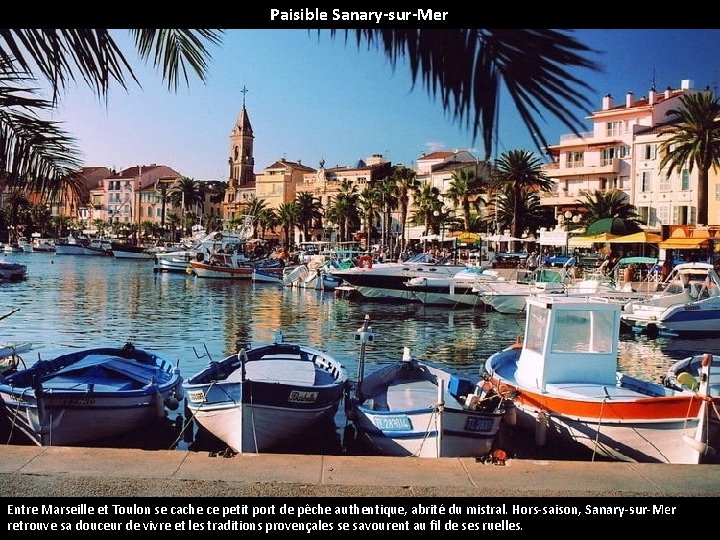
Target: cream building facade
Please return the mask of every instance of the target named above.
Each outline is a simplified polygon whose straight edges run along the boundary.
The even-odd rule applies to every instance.
[[[610,95],[603,96],[601,109],[590,115],[593,130],[587,133],[562,135],[559,143],[547,148],[554,161],[544,167],[545,174],[556,182],[552,193],[542,196],[541,204],[554,207],[557,223],[562,224],[566,215],[573,216],[580,212],[578,201],[591,192],[618,189],[626,194],[630,203],[636,206],[642,219],[649,229],[660,230],[663,225],[694,223],[697,213],[697,169],[673,175],[669,178],[659,167],[661,157],[659,153],[661,127],[668,122],[667,112],[680,106],[680,96],[693,92],[691,80],[683,80],[679,89],[667,88],[663,93],[650,89],[648,95],[638,98],[631,93],[627,94],[623,103],[616,105]]]

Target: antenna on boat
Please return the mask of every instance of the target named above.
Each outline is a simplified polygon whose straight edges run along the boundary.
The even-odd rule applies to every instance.
[[[364,376],[365,353],[366,345],[369,342],[374,341],[374,334],[371,326],[370,325],[370,317],[366,313],[363,326],[356,331],[355,340],[360,342],[360,356],[358,364],[358,382],[357,380],[358,395],[361,395],[361,387]]]

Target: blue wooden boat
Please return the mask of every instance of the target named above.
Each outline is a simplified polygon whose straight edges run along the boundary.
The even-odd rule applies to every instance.
[[[197,423],[236,452],[251,453],[270,451],[276,446],[315,435],[321,428],[336,429],[333,422],[347,383],[347,374],[342,364],[330,354],[303,344],[282,342],[282,333],[277,333],[275,343],[241,351],[218,362],[210,362],[207,367],[182,384],[187,397],[187,406]]]
[[[8,424],[10,431],[19,430],[35,443],[42,446],[68,446],[126,434],[165,418],[166,409],[174,410],[182,397],[182,379],[178,369],[169,360],[128,344],[120,348],[104,347],[87,349],[58,356],[50,360],[39,360],[32,366],[11,370],[0,377],[1,412]]]

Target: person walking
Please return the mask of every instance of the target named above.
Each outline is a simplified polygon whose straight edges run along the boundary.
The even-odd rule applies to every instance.
[[[537,251],[533,251],[528,257],[526,263],[527,269],[533,272],[536,270],[539,264],[539,255]]]

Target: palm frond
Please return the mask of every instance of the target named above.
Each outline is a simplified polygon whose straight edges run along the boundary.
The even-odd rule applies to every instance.
[[[36,97],[37,89],[26,85],[32,78],[16,71],[0,57],[0,186],[37,192],[44,198],[61,201],[70,191],[71,196],[80,197],[84,196],[84,185],[75,172],[80,168],[81,162],[75,140],[63,130],[60,123],[42,119],[37,115],[41,111],[53,108],[51,101]]]
[[[0,29],[0,59],[16,64],[23,71],[34,74],[36,69],[51,85],[53,92],[53,101],[57,100],[59,92],[65,89],[69,83],[76,80],[76,73],[99,96],[106,96],[110,83],[114,80],[126,89],[129,81],[137,81],[127,60],[107,30],[103,29]]]
[[[188,71],[192,70],[201,81],[205,82],[209,59],[211,55],[205,45],[206,42],[215,45],[221,43],[222,30],[202,29],[136,29],[131,30],[141,59],[148,60],[152,57],[152,63],[155,68],[162,66],[163,77],[167,83],[169,90],[177,90],[181,79],[188,85],[189,81]]]
[[[346,43],[352,31],[358,47],[364,42],[383,51],[395,70],[401,58],[407,59],[414,85],[420,80],[432,98],[440,96],[443,108],[451,113],[455,120],[469,127],[474,139],[481,135],[485,148],[485,160],[490,158],[497,128],[501,83],[505,86],[521,118],[541,153],[548,144],[540,124],[546,114],[553,116],[574,132],[579,133],[584,128],[583,119],[573,112],[573,107],[589,110],[591,104],[584,92],[593,90],[581,77],[573,75],[572,70],[578,68],[600,71],[599,65],[585,56],[592,50],[575,39],[568,31],[520,29],[355,29],[345,31]],[[331,29],[331,35],[335,37],[339,31]]]

